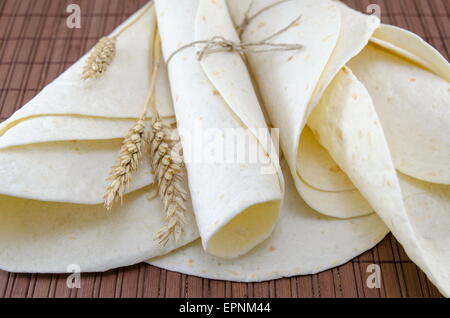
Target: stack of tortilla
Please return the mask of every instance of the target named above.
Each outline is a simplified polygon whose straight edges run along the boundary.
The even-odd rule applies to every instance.
[[[86,55],[8,120],[0,125],[0,203],[0,268],[14,272],[66,272],[68,265],[77,264],[84,271],[103,271],[148,260],[156,266],[203,277],[236,281],[261,281],[290,276],[316,273],[342,264],[373,247],[391,230],[410,257],[446,296],[450,295],[450,136],[450,65],[439,53],[414,34],[392,26],[381,25],[378,18],[361,14],[336,1],[326,0],[156,0],[137,12],[142,18],[118,37],[116,58],[102,78],[92,81],[80,80]],[[148,201],[147,196],[154,185],[147,158],[134,176],[123,203],[108,214],[102,206],[109,170],[118,153],[122,139],[141,113],[149,87],[155,29],[158,25],[166,65],[159,70],[156,93],[157,108],[164,121],[177,124],[186,158],[196,158],[189,136],[200,122],[202,129],[216,129],[216,138],[204,139],[204,146],[209,149],[222,142],[225,132],[231,129],[245,133],[253,156],[267,158],[267,163],[186,162],[191,202],[187,221],[180,239],[161,247],[154,239],[155,234],[164,224],[164,211],[159,199]],[[284,28],[301,14],[301,20],[273,39],[274,43],[302,44],[301,50],[241,54],[232,50],[211,53],[197,59],[205,44],[189,45],[195,41],[207,41],[219,36],[233,42],[256,43]],[[269,125],[279,128],[283,159],[281,163],[272,143],[252,131],[268,129]],[[240,39],[235,28],[250,16],[269,6],[249,22]],[[228,153],[236,150],[230,145],[223,152]],[[126,27],[132,17],[114,32]]]

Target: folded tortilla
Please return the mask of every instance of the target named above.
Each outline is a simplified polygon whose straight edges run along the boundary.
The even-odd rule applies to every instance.
[[[368,203],[348,181],[323,188],[317,183],[311,184],[307,174],[316,174],[317,165],[311,164],[312,160],[301,160],[303,154],[300,150],[302,133],[309,115],[317,104],[321,96],[337,72],[354,56],[362,50],[379,24],[379,20],[375,17],[363,15],[337,2],[325,0],[295,0],[280,3],[253,19],[242,36],[243,42],[257,42],[282,29],[301,14],[301,19],[297,25],[272,40],[276,43],[290,43],[301,44],[305,47],[299,51],[247,54],[250,65],[258,85],[272,125],[280,129],[280,144],[291,170],[297,189],[307,203],[322,214],[335,217],[350,218],[374,213]],[[251,0],[240,1],[228,0],[228,5],[236,26],[242,22]],[[258,0],[253,2],[250,12],[250,17],[261,9],[276,3],[276,0]],[[331,198],[337,205],[329,204]],[[345,208],[334,208],[342,204]],[[279,111],[282,105],[284,111]]]
[[[373,44],[368,46],[356,57],[348,65],[368,89],[374,101],[385,131],[397,169],[410,176],[429,182],[450,185],[450,109],[449,105],[450,95],[450,80],[446,80],[425,67],[427,65],[419,65],[392,52]],[[447,63],[447,74],[450,74],[450,64]]]
[[[0,125],[0,136],[17,123],[33,117],[55,115],[78,115],[84,117],[134,119],[140,117],[147,94],[150,80],[150,74],[149,70],[152,62],[152,49],[154,33],[156,25],[153,4],[149,3],[122,24],[109,36],[113,36],[137,18],[144,14],[135,24],[118,37],[116,45],[117,53],[112,64],[108,68],[107,72],[108,76],[104,76],[94,81],[82,81],[81,76],[89,52],[46,87],[36,96],[8,119]],[[168,105],[162,105],[159,110],[161,116],[167,117],[173,116],[173,112]]]
[[[115,161],[120,147],[119,141],[141,114],[149,88],[151,56],[156,20],[153,5],[148,4],[127,20],[113,32],[114,35],[137,17],[141,16],[137,23],[125,31],[117,40],[117,55],[106,75],[95,81],[81,81],[82,71],[87,55],[83,57],[60,76],[46,87],[35,97],[7,120],[0,125],[0,159],[3,178],[0,182],[0,194],[41,201],[64,202],[95,205],[102,203],[110,168]],[[157,100],[164,118],[173,122],[173,109],[165,70],[161,69],[158,78]],[[154,177],[143,169],[137,172],[127,192],[136,190],[152,183]]]
[[[318,139],[365,197],[402,245],[410,258],[421,268],[444,295],[450,295],[450,254],[447,247],[450,243],[448,228],[450,221],[450,187],[429,184],[405,177],[398,177],[384,133],[382,125],[367,89],[358,81],[348,68],[344,68],[333,81],[310,118],[308,123]]]
[[[105,75],[97,81],[83,82],[80,77],[85,56],[47,87],[25,106],[0,126],[0,172],[2,176],[0,183],[0,269],[14,272],[65,273],[70,265],[78,265],[83,272],[97,272],[138,263],[152,257],[164,254],[198,238],[198,232],[193,213],[186,214],[187,224],[178,242],[171,242],[162,248],[154,239],[156,232],[165,225],[163,209],[159,200],[147,200],[153,178],[146,158],[139,171],[134,175],[123,205],[118,204],[109,214],[103,207],[103,200],[110,168],[115,162],[123,137],[141,114],[149,86],[149,53],[152,49],[154,29],[156,17],[153,8],[148,5],[117,29],[120,30],[141,13],[145,13],[141,20],[118,38],[117,56]],[[158,77],[156,100],[167,124],[173,122],[173,111],[166,71],[162,67]]]
[[[164,224],[162,205],[159,200],[148,201],[147,197],[150,188],[146,187],[134,193],[127,195],[123,206],[107,214],[102,204],[93,206],[64,203],[56,203],[28,200],[4,196],[0,196],[1,207],[0,214],[0,269],[12,272],[41,273],[65,273],[70,271],[70,265],[78,265],[82,272],[101,272],[116,268],[139,263],[150,257],[163,255],[198,238],[195,220],[192,213],[187,215],[187,224],[178,242],[171,241],[163,248],[153,239],[155,234]]]
[[[322,25],[337,24],[333,18],[327,18],[320,8],[328,2],[327,8],[339,8],[342,15],[340,34],[335,47],[329,55],[327,65],[317,70],[321,77],[308,77],[310,68],[306,63],[291,64],[289,71],[285,65],[297,60],[304,60],[317,43],[304,37],[280,36],[280,41],[305,44],[304,51],[284,60],[280,56],[247,54],[270,117],[275,126],[286,127],[281,133],[281,142],[299,192],[308,204],[325,214],[332,215],[321,203],[311,199],[318,191],[304,191],[306,186],[322,188],[327,194],[341,190],[348,193],[353,185],[392,231],[412,260],[421,268],[444,295],[450,295],[450,255],[446,247],[450,244],[449,227],[450,195],[448,186],[423,182],[397,173],[396,168],[414,177],[445,184],[448,167],[448,142],[448,79],[448,62],[416,36],[397,30],[389,37],[384,25],[372,38],[372,42],[385,48],[381,49],[366,43],[374,32],[373,23],[364,31],[364,24],[357,22],[370,19],[336,2],[299,0],[280,4],[276,10],[271,10],[255,19],[243,35],[244,41],[255,41],[270,33],[265,26],[280,23],[277,17],[281,16],[303,14],[303,32],[316,25],[317,30],[325,29],[312,22],[315,16],[308,14],[313,6],[317,9]],[[314,92],[304,98],[296,91],[302,91],[303,83],[316,84]],[[235,17],[242,16],[243,9],[232,0],[228,1]],[[310,167],[320,172],[314,176],[311,172],[302,172],[302,167]],[[255,11],[273,2],[260,0]],[[315,142],[319,142],[328,153],[328,157]],[[327,38],[311,31],[318,40]],[[306,121],[311,131],[303,130]],[[312,156],[318,156],[318,160],[313,163]],[[290,89],[289,82],[296,88]],[[350,68],[355,69],[356,77]]]
[[[270,139],[265,139],[254,133],[254,129],[268,129],[245,64],[237,52],[222,52],[206,55],[200,62],[196,54],[204,47],[191,45],[173,56],[168,66],[170,83],[178,127],[181,137],[194,209],[197,222],[204,249],[207,253],[224,258],[235,258],[245,254],[268,237],[272,232],[279,215],[280,204],[284,193],[283,179],[279,165],[279,160]],[[230,18],[224,1],[198,0],[164,0],[155,2],[164,55],[167,62],[173,53],[183,46],[199,40],[209,40],[214,36],[222,36],[228,39],[239,40]],[[239,136],[247,138],[247,147],[252,157],[268,159],[268,164],[246,160],[242,163],[210,160],[202,156],[205,149],[217,149],[217,144],[221,147],[224,154],[240,155],[235,142],[226,142],[226,133],[231,130]],[[190,137],[195,135],[197,126],[201,126],[202,147],[195,147]],[[269,166],[272,173],[264,173],[264,166]],[[208,130],[215,132],[213,136],[208,135]],[[200,162],[196,159],[200,152]]]

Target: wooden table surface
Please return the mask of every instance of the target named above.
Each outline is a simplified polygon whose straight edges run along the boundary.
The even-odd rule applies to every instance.
[[[372,250],[337,268],[315,275],[290,278],[261,283],[234,283],[209,280],[171,272],[144,264],[114,270],[104,273],[82,274],[81,289],[70,289],[66,287],[67,275],[14,274],[0,271],[0,297],[376,297],[442,297],[435,287],[430,283],[422,271],[411,262],[394,237],[390,235]],[[0,121],[5,120],[94,45],[101,36],[107,34],[144,4],[144,0],[0,0]],[[345,0],[349,5],[364,12],[370,3],[380,4],[382,21],[409,29],[423,37],[448,58],[450,54],[450,0]],[[82,29],[70,29],[66,27],[66,7],[71,3],[79,4],[82,11]],[[381,279],[382,285],[380,289],[369,289],[365,283],[369,275],[367,269],[370,264],[378,264],[381,269]]]

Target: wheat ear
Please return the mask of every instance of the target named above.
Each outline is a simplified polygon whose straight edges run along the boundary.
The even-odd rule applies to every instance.
[[[129,131],[123,142],[119,155],[115,164],[112,168],[108,181],[110,182],[105,195],[104,200],[105,206],[107,210],[111,210],[114,204],[119,200],[123,203],[123,197],[125,192],[131,181],[132,174],[137,171],[143,155],[143,150],[145,146],[145,115],[143,115],[133,127]]]
[[[139,21],[147,12],[152,6],[154,2],[151,2],[148,7],[144,9],[142,13],[118,32],[115,36],[111,37],[104,37],[99,40],[92,50],[92,51],[87,59],[83,68],[82,77],[81,75],[82,80],[94,79],[98,79],[106,72],[108,68],[112,63],[116,55],[117,50],[116,46],[117,38],[124,32]]]
[[[123,141],[117,160],[111,169],[110,175],[107,181],[109,182],[104,199],[104,205],[107,210],[111,210],[114,204],[119,201],[123,202],[123,197],[131,181],[133,173],[137,171],[143,156],[143,152],[147,142],[146,129],[146,118],[148,110],[154,98],[155,87],[158,67],[159,62],[156,61],[160,58],[160,50],[159,37],[156,29],[154,38],[155,44],[153,54],[156,62],[153,65],[153,70],[151,74],[149,92],[145,101],[143,113],[135,124],[131,127]]]
[[[158,195],[162,202],[165,213],[165,225],[157,233],[155,238],[161,246],[164,246],[172,239],[177,242],[182,232],[183,227],[186,223],[188,192],[186,188],[185,176],[186,176],[184,163],[180,141],[171,137],[175,133],[174,129],[164,125],[157,114],[152,121],[152,127],[150,135],[150,154],[152,173],[154,174]]]
[[[116,43],[117,37],[102,37],[93,49],[84,66],[82,76],[82,80],[93,79],[98,79],[105,73],[107,69],[111,64],[116,54]]]
[[[178,241],[181,235],[183,227],[186,223],[188,192],[185,180],[186,174],[181,144],[179,138],[174,138],[176,131],[174,128],[164,125],[158,112],[156,104],[153,99],[151,104],[153,115],[151,128],[149,136],[149,151],[151,171],[154,176],[155,193],[154,197],[158,196],[162,202],[165,215],[165,225],[156,233],[155,238],[161,246],[165,246],[171,239]],[[157,74],[159,68],[161,63],[160,38],[158,32],[155,37],[154,68],[153,75]]]

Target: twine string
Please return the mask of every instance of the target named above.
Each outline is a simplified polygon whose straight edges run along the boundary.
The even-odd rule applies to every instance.
[[[256,18],[267,11],[279,5],[292,0],[281,0],[274,3],[263,8],[254,14],[254,15],[250,16],[250,13],[254,5],[254,0],[252,0],[249,5],[248,9],[246,11],[243,22],[238,26],[237,25],[236,31],[237,29],[240,39],[242,36],[249,24]]]
[[[174,57],[182,51],[197,45],[205,44],[202,50],[197,53],[199,62],[203,59],[205,55],[220,52],[237,52],[242,55],[246,53],[263,53],[281,51],[293,51],[302,49],[304,45],[291,43],[275,43],[270,41],[287,31],[300,21],[302,17],[301,14],[285,27],[274,33],[262,40],[257,42],[242,42],[238,43],[220,36],[215,36],[208,40],[204,40],[194,41],[180,47],[171,54],[167,60],[167,66]],[[289,0],[284,0],[279,2],[291,1]],[[268,7],[273,7],[274,5]]]

